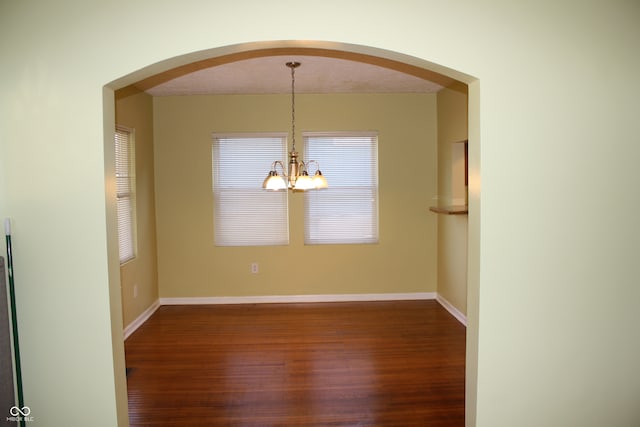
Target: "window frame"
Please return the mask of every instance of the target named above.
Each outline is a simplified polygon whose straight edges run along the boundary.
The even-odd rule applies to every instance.
[[[264,190],[262,184],[274,161],[285,158],[289,135],[285,132],[232,132],[230,133],[212,133],[211,138],[211,185],[213,201],[213,245],[219,247],[286,246],[290,243],[288,192],[275,192]],[[232,158],[230,164],[221,167],[215,152],[222,147],[215,148],[217,141],[225,140],[280,139],[280,147],[272,153],[259,153],[255,149],[241,156]],[[255,182],[245,183],[243,187],[219,186],[218,181],[222,182],[226,173],[224,167],[230,167],[229,173],[242,172],[242,175],[249,174],[255,175]],[[244,209],[240,206],[233,206],[225,211],[225,198],[237,205],[246,202],[246,206],[253,206],[253,209]],[[246,155],[254,153],[262,158],[253,162]],[[243,217],[251,219],[246,223],[237,223],[233,220]],[[246,199],[252,194],[256,196],[254,200]],[[240,192],[244,193],[242,197],[237,197]],[[251,226],[254,234],[250,235]],[[267,227],[277,227],[272,230]]]
[[[118,239],[119,256],[120,266],[133,261],[137,256],[137,209],[135,161],[135,129],[120,125],[116,125],[114,139],[115,169],[116,191],[116,208]],[[118,146],[119,142],[126,144],[126,157],[122,159],[119,155],[120,150]],[[126,166],[126,176],[119,176],[119,166]],[[121,208],[121,201],[128,201],[125,206],[126,210],[123,212]],[[119,141],[119,134],[125,136],[123,141]],[[122,180],[127,188],[121,190]],[[126,165],[119,164],[122,160]],[[123,236],[123,231],[127,231]],[[129,249],[123,251],[123,248]]]
[[[309,191],[305,193],[304,224],[304,245],[347,244],[378,244],[380,240],[379,217],[379,175],[378,158],[379,134],[375,131],[330,131],[328,132],[303,132],[305,159],[318,161],[319,165],[329,184],[329,188],[322,190]],[[348,174],[350,170],[331,172],[331,166],[344,158],[345,152],[337,148],[333,154],[334,158],[317,158],[310,145],[314,138],[333,138],[337,139],[360,138],[365,139],[369,138],[371,143],[367,148],[372,153],[368,161],[362,163],[363,167],[372,169],[371,185],[353,185],[341,186],[340,178]],[[315,215],[320,208],[312,206],[313,203],[322,203],[323,198],[328,203],[334,204],[334,219],[327,221],[329,225],[319,225],[315,218],[322,218],[326,220],[325,213]],[[360,223],[357,212],[350,214],[341,209],[347,206],[349,202],[353,202],[352,208],[360,210],[368,211],[366,221]],[[345,230],[338,230],[340,216],[350,219],[351,224],[366,225],[361,231],[357,226],[348,232],[350,225],[343,224]],[[349,192],[358,196],[355,201],[349,196]],[[332,192],[337,198],[330,201]],[[367,206],[367,197],[373,203]],[[361,237],[355,234],[362,231]],[[332,208],[325,205],[324,210]],[[340,196],[345,203],[340,202]],[[343,190],[341,195],[339,189]],[[324,226],[325,232],[321,230]]]

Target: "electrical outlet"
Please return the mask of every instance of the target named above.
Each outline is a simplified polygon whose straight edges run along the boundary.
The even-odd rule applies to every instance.
[[[251,266],[251,272],[252,274],[256,274],[259,273],[259,267],[258,263],[252,263]]]

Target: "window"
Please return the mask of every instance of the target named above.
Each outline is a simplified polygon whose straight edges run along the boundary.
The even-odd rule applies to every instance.
[[[305,244],[365,244],[378,242],[378,178],[377,155],[377,133],[346,133],[326,134],[304,133],[305,158],[316,160],[329,183],[329,188],[325,190],[311,191],[305,193]]]
[[[214,241],[216,246],[246,246],[287,245],[289,241],[288,218],[288,203],[287,192],[270,192],[262,189],[262,184],[274,160],[286,158],[286,134],[230,135],[214,134],[212,148],[212,171],[214,203]]]
[[[117,127],[115,135],[115,158],[116,180],[117,202],[117,219],[120,263],[122,264],[135,258],[135,176],[134,145],[133,131],[122,127]]]

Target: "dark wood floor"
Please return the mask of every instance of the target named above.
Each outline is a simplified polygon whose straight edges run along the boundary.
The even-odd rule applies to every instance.
[[[434,301],[397,301],[399,302],[190,306],[163,306],[125,342],[128,371],[129,413],[131,426],[406,426],[464,427],[464,384],[465,328]]]

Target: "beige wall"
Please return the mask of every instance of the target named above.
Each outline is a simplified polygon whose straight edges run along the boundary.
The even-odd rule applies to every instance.
[[[640,156],[638,109],[640,64],[638,53],[640,9],[636,1],[583,2],[579,0],[524,2],[367,1],[307,2],[235,0],[159,2],[149,0],[100,2],[57,1],[53,2],[0,1],[0,48],[2,59],[0,89],[0,216],[13,218],[14,256],[25,397],[39,426],[126,426],[126,391],[119,278],[110,155],[105,148],[113,141],[113,90],[174,66],[209,56],[258,47],[294,45],[363,51],[437,69],[469,83],[470,191],[467,393],[468,426],[491,427],[639,426],[638,398],[640,383],[637,305],[640,298],[638,262],[640,193],[637,187],[637,160]]]
[[[445,206],[452,205],[458,205],[466,203],[466,190],[464,180],[465,169],[464,154],[464,144],[459,142],[468,139],[467,132],[467,91],[444,89],[437,94],[438,113],[438,203]],[[467,290],[467,249],[468,215],[445,215],[439,214],[438,219],[438,294],[450,303],[463,314],[466,314]]]
[[[116,94],[116,124],[125,126],[134,130],[135,136],[136,211],[137,226],[136,233],[137,237],[136,258],[120,266],[120,272],[123,314],[123,323],[126,327],[139,316],[158,299],[156,248],[155,194],[154,187],[153,122],[153,104],[152,97],[144,93],[132,93],[123,91]]]
[[[429,200],[437,193],[436,94],[409,94],[404,95],[297,95],[296,100],[296,131],[321,131],[374,130],[379,132],[379,193],[380,243],[373,245],[327,245],[305,246],[303,242],[303,194],[289,194],[290,245],[280,247],[215,247],[213,243],[213,201],[211,187],[211,136],[213,132],[290,131],[290,99],[289,95],[161,97],[154,99],[156,182],[160,297],[177,297],[436,292],[437,220],[427,212]],[[259,262],[259,274],[250,274],[250,264]],[[414,179],[420,181],[417,188],[406,185]],[[297,148],[302,151],[302,137],[299,133]],[[238,159],[238,167],[242,167],[242,159]]]

